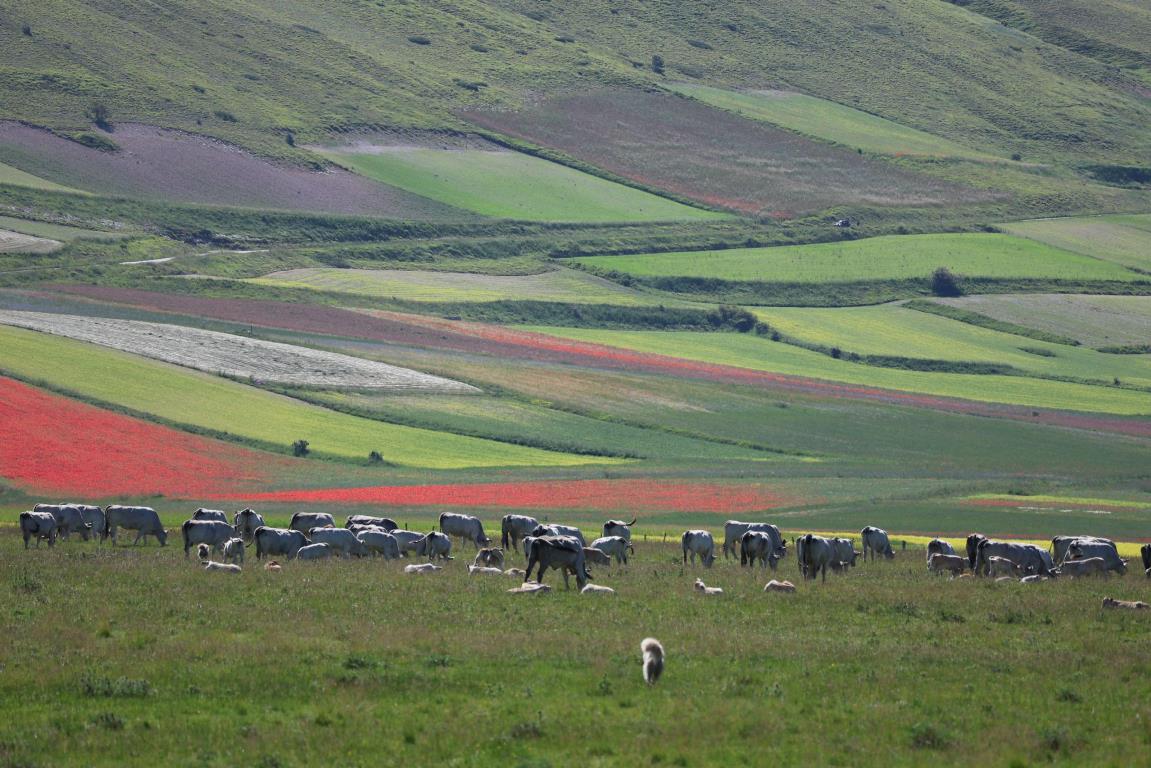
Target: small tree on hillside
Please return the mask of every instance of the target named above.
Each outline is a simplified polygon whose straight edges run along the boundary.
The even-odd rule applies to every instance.
[[[309,442],[303,439],[295,441],[292,445],[293,455],[297,457],[302,457],[306,456],[310,453]]]
[[[107,106],[101,102],[94,102],[89,107],[86,114],[97,127],[105,131],[111,132],[112,126],[109,119],[110,115]]]
[[[933,294],[943,297],[952,297],[961,295],[962,291],[959,285],[957,276],[946,267],[939,267],[933,272],[931,283],[931,289]]]
[[[651,68],[653,72],[660,75],[664,74],[664,62],[663,57],[657,54],[652,56],[651,61]]]

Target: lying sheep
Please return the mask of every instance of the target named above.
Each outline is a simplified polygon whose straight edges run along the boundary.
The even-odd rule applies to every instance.
[[[535,582],[526,582],[519,586],[506,591],[510,594],[535,594],[535,595],[548,593],[552,591],[551,585],[541,584]]]
[[[243,569],[239,565],[217,562],[208,560],[202,563],[205,571],[216,571],[230,573],[241,573]]]
[[[504,572],[498,568],[472,565],[468,565],[467,568],[469,575],[504,575]]]
[[[474,558],[473,565],[478,566],[493,567],[498,569],[502,569],[505,563],[505,558],[503,548],[485,548],[479,550]]]
[[[264,569],[268,571],[278,572],[282,570],[282,566],[278,562],[273,560],[265,564]]]
[[[768,592],[773,592],[792,593],[796,592],[796,588],[794,584],[789,581],[779,581],[772,579],[765,586],[763,591]]]
[[[723,588],[713,587],[707,587],[701,579],[697,578],[694,585],[694,589],[701,594],[706,595],[720,595],[724,593]]]
[[[435,565],[431,563],[423,563],[419,564],[412,564],[405,566],[404,573],[411,574],[429,574],[443,569],[443,567]]]
[[[526,571],[524,569],[516,568],[510,568],[504,571],[504,575],[514,578],[518,578],[522,579],[526,575]]]
[[[580,591],[581,594],[615,594],[615,590],[609,587],[588,583]]]
[[[1048,580],[1047,576],[1036,574],[1031,574],[1033,575],[1026,576],[1020,579],[1020,583],[1035,583],[1042,582]]]
[[[1102,601],[1102,608],[1145,610],[1151,608],[1151,605],[1141,601],[1135,601],[1117,600],[1106,596]]]

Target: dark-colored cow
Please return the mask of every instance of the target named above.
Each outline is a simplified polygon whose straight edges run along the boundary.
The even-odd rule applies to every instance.
[[[575,576],[578,588],[582,589],[591,578],[587,568],[582,544],[570,537],[543,536],[536,538],[530,548],[527,567],[524,579],[525,584],[530,579],[533,569],[538,567],[536,580],[541,584],[547,569],[557,569],[564,575],[565,587],[570,590],[569,573]]]

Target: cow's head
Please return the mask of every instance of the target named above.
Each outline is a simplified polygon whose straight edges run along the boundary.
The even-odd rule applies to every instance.
[[[166,546],[168,535],[171,531],[162,529],[157,532],[156,536],[161,546]]]

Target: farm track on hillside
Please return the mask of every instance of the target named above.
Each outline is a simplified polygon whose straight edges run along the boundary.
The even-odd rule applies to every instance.
[[[0,253],[12,253],[16,252],[27,253],[45,253],[58,249],[61,244],[54,240],[37,237],[7,230],[0,229]]]
[[[206,330],[150,322],[31,312],[0,311],[0,323],[72,338],[207,372],[297,386],[369,388],[402,392],[450,393],[460,394],[479,391],[469,385],[403,368],[344,355]]]

